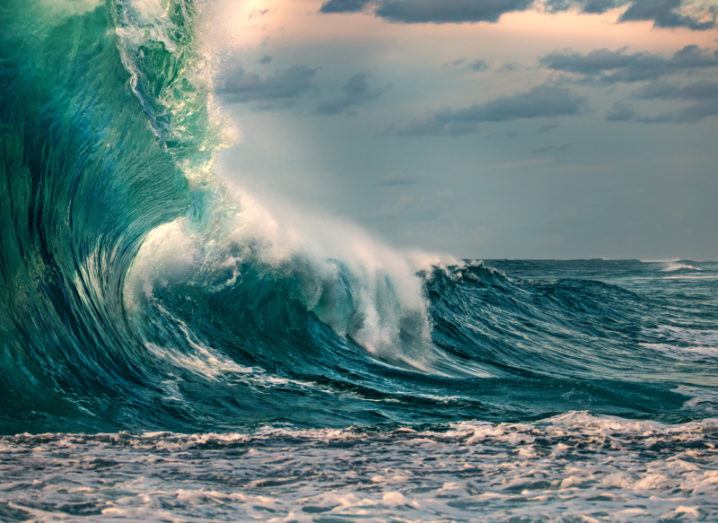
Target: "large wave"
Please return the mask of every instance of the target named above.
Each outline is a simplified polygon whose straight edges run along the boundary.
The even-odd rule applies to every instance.
[[[214,179],[214,158],[227,139],[212,97],[212,70],[197,33],[199,10],[195,1],[6,0],[0,7],[0,72],[3,88],[0,109],[0,237],[1,431],[230,430],[271,422],[306,426],[387,425],[467,419],[517,420],[538,418],[575,409],[671,421],[701,417],[704,411],[685,409],[685,400],[698,389],[716,386],[710,366],[697,373],[692,360],[654,349],[668,335],[658,327],[672,321],[670,306],[616,285],[569,277],[553,283],[514,277],[482,264],[448,260],[417,263],[418,256],[392,250],[357,228],[300,213],[287,216],[272,215],[252,195]]]

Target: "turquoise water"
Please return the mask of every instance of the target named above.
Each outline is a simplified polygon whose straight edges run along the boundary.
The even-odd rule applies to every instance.
[[[311,229],[291,235],[254,200],[222,185],[213,175],[213,163],[224,140],[198,32],[201,10],[192,1],[166,1],[158,11],[145,1],[4,1],[0,7],[0,196],[0,471],[0,519],[107,517],[146,519],[322,519],[353,517],[434,519],[533,518],[553,514],[612,519],[717,517],[716,414],[718,406],[718,263],[705,261],[418,261],[338,226],[318,244]]]

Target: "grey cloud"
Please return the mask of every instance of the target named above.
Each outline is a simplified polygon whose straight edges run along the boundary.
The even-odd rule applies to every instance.
[[[390,21],[405,23],[454,23],[477,22],[495,22],[506,12],[525,10],[532,4],[534,0],[386,0],[380,3],[376,11],[377,15]]]
[[[479,72],[485,71],[489,69],[489,64],[484,60],[476,60],[470,64],[470,68],[474,71]]]
[[[643,117],[638,120],[642,123],[675,123],[679,124],[696,123],[701,121],[707,118],[718,114],[718,100],[715,99],[708,102],[697,104],[678,110],[664,113],[651,117]]]
[[[436,112],[421,120],[415,122],[399,132],[404,135],[457,134],[464,134],[475,132],[478,128],[478,124],[488,122],[501,122],[521,119],[572,115],[579,114],[586,100],[561,87],[546,85],[542,85],[525,92],[501,97],[490,101],[465,108],[453,109],[447,109]]]
[[[320,11],[324,13],[358,12],[364,9],[370,2],[370,0],[327,0],[321,5]]]
[[[516,62],[509,62],[501,66],[498,70],[501,72],[513,72],[518,70],[522,67]]]
[[[468,59],[460,58],[447,63],[444,65],[455,67],[464,67],[475,72],[482,72],[487,70],[490,68],[490,64],[486,61],[482,59],[478,59],[471,61],[466,60]]]
[[[637,21],[653,21],[655,27],[670,28],[682,27],[692,30],[704,30],[715,27],[716,8],[708,6],[699,0],[326,0],[319,9],[324,13],[349,13],[372,9],[375,15],[392,22],[405,23],[458,23],[497,22],[504,13],[538,8],[542,8],[549,12],[558,12],[573,9],[584,13],[595,14],[604,13],[612,9],[622,7],[626,8],[618,20],[622,22]],[[691,9],[692,14],[685,14],[686,9]]]
[[[368,75],[361,73],[352,76],[342,88],[342,93],[337,98],[320,103],[316,109],[317,114],[330,115],[345,113],[378,97],[386,91],[389,87],[379,88],[371,88],[367,81]]]
[[[647,85],[635,93],[636,98],[649,99],[677,99],[693,101],[711,100],[718,98],[718,82],[712,81],[700,81],[687,84],[678,84],[659,82]]]
[[[480,22],[495,22],[506,12],[522,10],[526,10],[533,4],[534,0],[374,0],[327,0],[320,8],[322,13],[359,12],[370,6],[374,8],[374,14],[389,21],[401,23],[457,23]]]
[[[245,103],[254,102],[259,103],[259,108],[267,109],[290,106],[298,98],[309,93],[318,91],[314,79],[317,69],[301,65],[295,65],[286,69],[265,75],[249,72],[240,67],[226,77],[217,91],[231,103]]]
[[[636,97],[644,99],[652,99],[675,100],[689,102],[688,106],[652,117],[644,117],[639,119],[640,121],[660,123],[693,123],[698,122],[708,117],[718,114],[718,81],[699,81],[686,84],[658,83],[647,86],[635,93]]]
[[[546,9],[550,12],[558,12],[573,9],[586,13],[597,14],[603,13],[609,10],[626,5],[630,0],[545,0]]]
[[[610,121],[619,122],[632,121],[636,119],[638,115],[637,114],[632,106],[624,102],[616,102],[606,114],[606,120]]]
[[[707,7],[701,2],[693,0],[544,0],[545,8],[550,12],[555,12],[573,9],[586,13],[594,13],[599,14],[618,7],[627,7],[619,18],[619,22],[641,21],[652,21],[655,27],[668,28],[686,28],[692,30],[705,30],[715,27],[715,7]],[[695,11],[693,16],[683,13],[688,7]]]
[[[664,76],[683,72],[688,70],[701,69],[718,66],[718,51],[711,51],[690,45],[681,49],[668,58],[661,55],[642,52],[636,53],[629,53],[624,50],[616,50],[600,49],[584,54],[573,52],[560,52],[548,54],[541,58],[540,62],[544,67],[558,71],[579,75],[586,81],[609,83],[620,82],[630,82],[652,80]]]
[[[629,7],[621,16],[620,21],[633,21],[652,20],[656,27],[674,28],[681,27],[687,28],[693,30],[704,30],[709,29],[715,26],[715,7],[705,13],[708,19],[698,19],[681,13],[680,10],[684,3],[682,0],[633,0]]]
[[[634,97],[639,99],[662,100],[673,100],[687,102],[687,106],[671,111],[664,112],[657,115],[642,115],[636,112],[632,106],[622,103],[614,105],[613,109],[607,113],[606,118],[610,121],[630,121],[642,123],[695,123],[707,118],[718,114],[718,82],[712,81],[701,81],[686,84],[666,83],[660,82],[648,85],[634,93]]]

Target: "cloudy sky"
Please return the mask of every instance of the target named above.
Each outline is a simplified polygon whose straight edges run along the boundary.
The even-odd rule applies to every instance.
[[[218,50],[217,98],[240,130],[237,143],[223,154],[222,173],[267,200],[289,202],[359,224],[396,246],[428,249],[465,257],[573,258],[577,257],[718,258],[718,0],[223,0],[213,12],[210,35]]]

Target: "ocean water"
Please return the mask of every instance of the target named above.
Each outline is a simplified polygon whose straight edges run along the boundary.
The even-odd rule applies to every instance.
[[[216,178],[214,165],[230,136],[214,94],[212,50],[204,40],[206,3],[186,0],[6,0],[0,4],[0,418],[0,520],[275,521],[424,520],[718,520],[718,263],[709,261],[575,260],[467,260],[392,249],[357,228],[301,214],[289,218],[268,212],[259,199]]]

